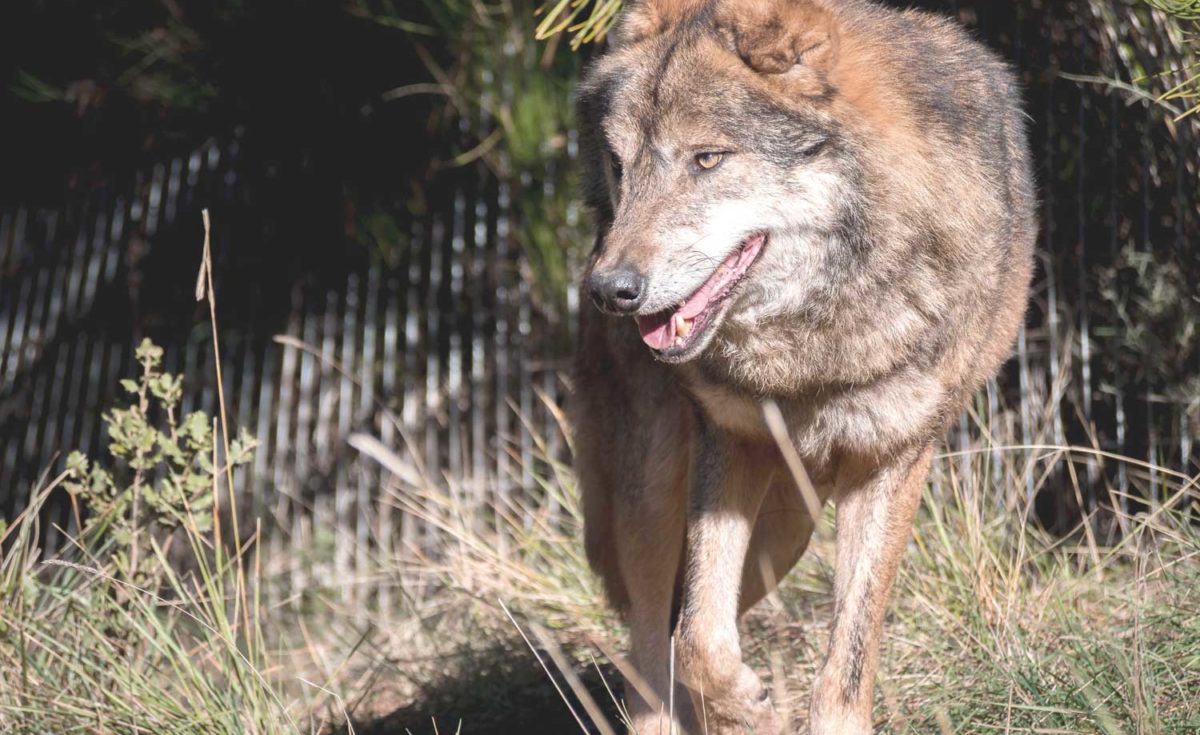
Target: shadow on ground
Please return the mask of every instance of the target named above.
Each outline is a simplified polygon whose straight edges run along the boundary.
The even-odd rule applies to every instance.
[[[586,727],[583,731],[567,705],[530,651],[498,646],[488,651],[473,653],[465,665],[455,666],[456,671],[423,686],[421,696],[415,701],[382,715],[353,722],[353,735],[452,735],[460,732],[464,735],[554,735],[561,733],[599,732],[562,676],[545,652],[539,652],[554,673],[555,680]],[[621,697],[621,677],[612,667],[601,664],[599,670],[590,661],[576,665],[574,672],[615,730],[620,731],[617,707],[608,686],[617,697]],[[343,727],[330,735],[349,735],[350,729]]]

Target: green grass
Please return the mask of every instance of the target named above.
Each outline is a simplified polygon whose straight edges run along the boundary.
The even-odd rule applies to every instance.
[[[1158,96],[1159,101],[1183,110],[1176,117],[1176,121],[1200,112],[1200,0],[1145,0],[1153,7],[1178,20],[1178,26],[1174,30],[1185,50],[1185,58],[1180,68],[1163,74],[1167,81],[1166,87]]]
[[[1177,17],[1183,20],[1200,20],[1200,0],[1147,0],[1151,5],[1167,13]]]
[[[537,40],[549,40],[561,34],[569,34],[571,49],[578,49],[585,44],[601,42],[615,22],[623,6],[623,0],[548,0],[538,11],[539,23],[534,34]]]
[[[260,608],[250,590],[253,582],[191,522],[183,524],[181,536],[196,567],[190,574],[176,574],[162,545],[152,542],[154,558],[141,568],[153,568],[155,583],[149,588],[116,560],[112,544],[70,549],[51,559],[39,560],[35,512],[57,483],[51,483],[36,496],[28,512],[9,529],[9,548],[0,565],[0,731],[8,733],[257,733],[296,732],[293,719],[266,674]]]

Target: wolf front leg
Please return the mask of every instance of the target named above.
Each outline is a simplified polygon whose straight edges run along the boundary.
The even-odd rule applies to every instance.
[[[911,533],[912,524],[931,462],[932,448],[928,446],[893,459],[882,466],[861,462],[852,463],[839,471],[836,530],[835,609],[827,658],[814,684],[810,713],[810,735],[864,735],[872,731],[872,700],[884,619],[897,568]]]
[[[690,702],[683,687],[677,687],[671,677],[671,616],[676,584],[683,551],[687,472],[685,465],[677,470],[669,465],[646,473],[656,477],[645,482],[636,493],[626,493],[616,509],[618,557],[629,598],[625,617],[630,630],[631,658],[641,682],[626,681],[625,691],[632,733],[639,735],[674,735],[694,729]]]
[[[677,647],[681,676],[691,690],[703,734],[728,735],[751,732],[757,735],[772,735],[782,730],[767,691],[753,671],[742,660],[737,624],[740,591],[745,559],[757,516],[777,461],[774,450],[743,442],[706,426],[696,443],[687,531],[687,561]]]

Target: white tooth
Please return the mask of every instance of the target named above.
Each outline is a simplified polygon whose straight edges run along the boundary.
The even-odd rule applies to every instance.
[[[678,315],[676,317],[676,333],[678,337],[683,338],[690,334],[693,327],[693,321]]]

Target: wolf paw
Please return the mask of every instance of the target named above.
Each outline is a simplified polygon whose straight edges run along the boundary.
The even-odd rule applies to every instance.
[[[779,735],[784,732],[783,722],[775,710],[770,695],[750,669],[746,666],[740,679],[741,686],[723,698],[700,701],[697,697],[696,708],[700,722],[701,732],[710,735]]]
[[[654,713],[647,712],[632,716],[627,735],[693,735],[680,720],[674,720],[666,713]]]

